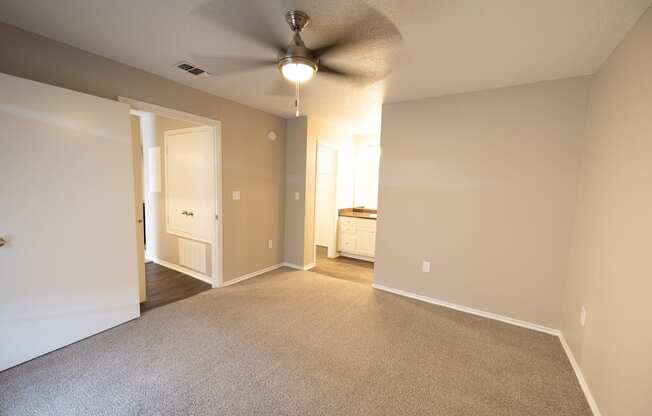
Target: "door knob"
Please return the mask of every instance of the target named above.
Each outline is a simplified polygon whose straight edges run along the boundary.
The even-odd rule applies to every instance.
[[[5,238],[1,237],[0,238],[0,247],[4,246],[7,242],[7,240]]]

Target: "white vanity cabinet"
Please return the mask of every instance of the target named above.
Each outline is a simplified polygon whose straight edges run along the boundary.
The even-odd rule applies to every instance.
[[[354,217],[340,216],[338,230],[338,244],[340,253],[345,256],[349,255],[352,257],[360,258],[366,260],[373,261],[375,256],[376,220],[374,219],[358,218]]]

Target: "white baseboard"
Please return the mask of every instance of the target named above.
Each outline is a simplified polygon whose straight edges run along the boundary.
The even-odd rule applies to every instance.
[[[173,263],[169,262],[156,258],[148,257],[147,260],[149,260],[160,265],[179,272],[202,281],[209,284],[213,285],[211,277],[195,271]]]
[[[563,334],[560,331],[559,337],[560,341],[569,360],[584,394],[586,398],[590,408],[594,416],[601,416],[601,413],[585,379],[581,370]]]
[[[222,287],[229,286],[260,275],[280,268],[283,264],[277,264],[243,275],[227,281],[223,283]]]
[[[465,306],[452,303],[436,299],[389,287],[374,283],[372,287],[381,290],[414,299],[460,311],[495,320],[545,333],[552,335],[559,336],[560,332],[559,330],[505,316],[484,311]]]
[[[346,257],[370,262],[375,263],[375,258],[366,256],[360,255],[344,252],[340,252],[339,255],[343,257]]]
[[[283,262],[281,265],[286,267],[293,268],[293,269],[306,271],[311,269],[315,267],[315,263],[311,263],[307,265],[303,266],[288,262]]]

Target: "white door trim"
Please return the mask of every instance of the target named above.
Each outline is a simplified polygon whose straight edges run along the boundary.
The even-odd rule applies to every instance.
[[[214,238],[212,246],[212,287],[223,287],[223,228],[220,223],[223,221],[222,212],[222,136],[221,121],[172,109],[126,97],[118,97],[118,101],[129,105],[132,110],[153,113],[160,116],[181,120],[196,124],[209,126],[213,128],[215,144],[214,173],[216,188],[216,198],[213,198],[215,217],[216,215]]]

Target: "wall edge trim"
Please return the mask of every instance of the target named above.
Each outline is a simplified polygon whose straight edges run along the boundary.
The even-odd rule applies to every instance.
[[[284,262],[280,265],[283,266],[298,270],[307,271],[315,267],[316,265],[315,263],[311,263],[304,266],[302,266],[289,262]]]
[[[224,282],[221,287],[226,287],[243,281],[260,275],[277,269],[283,266],[280,264],[274,264],[276,265],[269,266],[265,268],[249,273],[242,275]]]
[[[551,328],[541,325],[497,314],[476,309],[466,306],[456,304],[398,289],[374,283],[371,286],[376,289],[417,300],[471,314],[491,319],[537,331],[556,336],[560,336],[560,331],[556,329]]]
[[[210,276],[206,275],[200,273],[179,265],[166,261],[156,258],[151,257],[147,257],[147,260],[150,260],[155,263],[168,268],[179,272],[209,284],[213,285],[213,283]]]
[[[572,367],[591,410],[594,416],[603,416],[599,409],[596,401],[590,390],[589,386],[584,377],[580,367],[573,354],[563,334],[560,330],[559,339],[564,350],[569,360]]]

